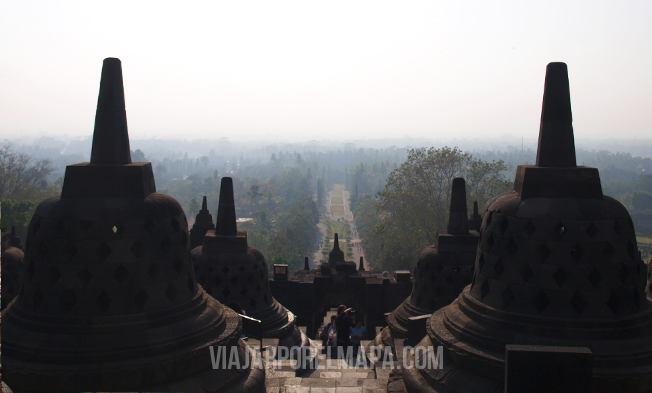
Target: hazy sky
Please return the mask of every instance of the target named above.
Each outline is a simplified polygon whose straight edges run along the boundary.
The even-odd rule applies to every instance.
[[[564,60],[569,68],[575,132],[577,138],[651,138],[652,117],[652,1],[400,1],[219,1],[202,2],[84,1],[4,1],[0,6],[0,139],[41,135],[89,136],[92,132],[103,57],[117,57],[122,59],[129,129],[131,138],[212,138],[353,139],[398,136],[445,138],[498,137],[506,133],[537,137],[546,63]]]

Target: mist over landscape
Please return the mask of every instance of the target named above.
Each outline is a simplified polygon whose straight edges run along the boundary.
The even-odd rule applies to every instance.
[[[414,1],[136,1],[5,1],[0,7],[0,183],[2,343],[1,392],[93,392],[148,391],[212,393],[344,392],[349,393],[652,392],[652,1],[613,2],[580,0]]]
[[[391,200],[401,200],[403,194],[392,195],[387,183],[391,175],[404,176],[402,168],[417,151],[433,150],[437,159],[444,159],[447,148],[458,148],[453,155],[460,162],[453,172],[462,176],[468,169],[465,154],[477,162],[494,163],[495,181],[467,188],[469,212],[476,200],[483,212],[490,200],[501,193],[511,189],[517,165],[535,164],[537,143],[530,132],[528,138],[509,135],[492,139],[442,139],[410,138],[396,139],[284,141],[213,139],[131,139],[132,161],[152,161],[158,191],[172,195],[182,205],[191,226],[201,206],[202,197],[206,196],[209,212],[216,215],[220,180],[225,175],[233,178],[237,217],[242,221],[239,226],[248,231],[251,244],[260,249],[273,261],[289,263],[296,268],[314,246],[312,237],[318,221],[316,214],[327,216],[333,207],[326,204],[331,191],[349,193],[347,209],[358,228],[358,238],[371,265],[385,269],[410,268],[418,251],[434,241],[432,236],[446,226],[435,218],[439,213],[432,211],[432,235],[424,237],[408,225],[389,229],[389,217],[398,217],[394,207],[380,207]],[[604,193],[617,199],[629,209],[639,233],[639,246],[646,254],[652,252],[646,237],[652,230],[652,145],[644,140],[576,140],[577,164],[599,168]],[[34,162],[46,160],[51,170],[37,186],[41,197],[60,192],[66,165],[89,161],[92,138],[66,137],[41,137],[3,140],[15,154],[24,154]],[[410,245],[403,242],[392,247],[390,240],[410,236]],[[29,206],[18,229],[20,233],[26,231]],[[448,211],[447,196],[437,206],[438,211]],[[451,184],[444,184],[443,196],[449,192]],[[2,215],[8,211],[5,203]]]

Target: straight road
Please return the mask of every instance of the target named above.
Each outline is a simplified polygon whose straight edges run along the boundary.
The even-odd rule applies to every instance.
[[[364,255],[364,251],[361,245],[361,239],[357,230],[350,207],[350,194],[347,190],[342,191],[332,190],[326,195],[325,202],[325,219],[336,220],[340,219],[345,225],[349,225],[351,236],[351,241],[350,246],[353,255],[351,261],[355,262],[358,267],[361,255],[363,258],[363,263],[365,270],[369,270],[369,266]],[[310,262],[312,268],[317,268],[320,260],[323,259],[322,249],[319,245],[323,245],[326,234],[326,225],[321,219],[318,225],[319,231],[314,243],[316,245],[312,251],[312,256]],[[343,199],[342,203],[332,204],[334,197],[336,202],[340,202],[339,197]],[[333,214],[331,211],[332,207],[335,207],[334,212],[339,214]],[[338,213],[343,210],[343,214]]]

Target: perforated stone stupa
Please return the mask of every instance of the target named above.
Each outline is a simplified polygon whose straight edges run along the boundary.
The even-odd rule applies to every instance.
[[[151,162],[131,163],[120,59],[106,58],[103,66],[90,162],[67,166],[62,195],[46,199],[37,207],[28,229],[22,286],[17,298],[2,314],[2,379],[15,391],[163,391],[167,392],[258,391],[264,391],[264,373],[257,369],[220,366],[212,369],[210,346],[223,346],[243,354],[249,350],[240,339],[241,319],[231,310],[223,306],[197,285],[191,263],[186,219],[182,208],[174,198],[156,192]]]
[[[469,229],[469,230],[473,230],[479,232],[482,222],[482,216],[479,214],[478,209],[478,205],[477,201],[474,201],[472,214],[468,221]]]
[[[481,227],[481,237],[473,281],[452,304],[433,313],[427,328],[428,334],[420,345],[443,346],[443,369],[405,370],[402,376],[409,392],[498,392],[504,389],[506,344],[572,347],[588,347],[593,353],[593,392],[651,392],[652,385],[652,308],[645,296],[645,269],[639,255],[632,221],[627,211],[618,201],[602,194],[598,169],[576,166],[567,68],[564,63],[550,63],[547,68],[536,166],[520,165],[517,170],[514,190],[497,197],[488,208]]]
[[[435,245],[425,248],[420,254],[415,270],[412,294],[387,317],[388,326],[375,338],[375,344],[382,347],[388,345],[393,346],[393,338],[406,338],[408,327],[409,318],[433,313],[440,308],[451,303],[471,281],[474,263],[478,245],[478,233],[474,231],[469,231],[467,213],[465,182],[463,178],[455,178],[452,183],[448,225],[446,234],[439,234]]]
[[[203,196],[202,207],[196,216],[195,222],[190,230],[190,238],[191,250],[201,245],[204,237],[209,230],[214,230],[215,226],[213,222],[213,218],[209,211],[207,207],[207,197]]]
[[[279,338],[279,345],[288,347],[309,345],[309,339],[295,326],[296,318],[290,311],[277,302],[270,291],[267,262],[263,254],[257,249],[248,245],[246,231],[237,231],[232,178],[222,177],[216,229],[207,231],[202,245],[192,250],[192,256],[198,282],[210,295],[227,305],[237,302],[248,316],[262,321],[263,336],[267,338]]]
[[[334,235],[333,247],[328,256],[328,263],[330,267],[336,267],[337,262],[344,262],[345,260],[344,252],[340,249],[339,242],[338,234],[336,232]]]

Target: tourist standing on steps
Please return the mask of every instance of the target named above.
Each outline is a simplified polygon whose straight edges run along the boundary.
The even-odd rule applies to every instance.
[[[336,334],[337,330],[335,320],[336,322],[336,315],[332,315],[330,323],[326,324],[322,330],[320,337],[322,340],[322,346],[328,351],[331,347],[335,347],[336,343]]]
[[[355,327],[351,327],[351,341],[353,345],[353,351],[354,359],[357,359],[359,351],[361,346],[361,342],[364,338],[366,330],[362,325],[362,319],[360,315],[356,320]]]
[[[349,348],[352,346],[350,338],[351,324],[351,319],[350,315],[353,310],[349,308],[348,310],[345,305],[340,305],[338,308],[338,315],[336,319],[337,333],[337,339],[338,355],[341,347],[342,351],[346,354]]]

